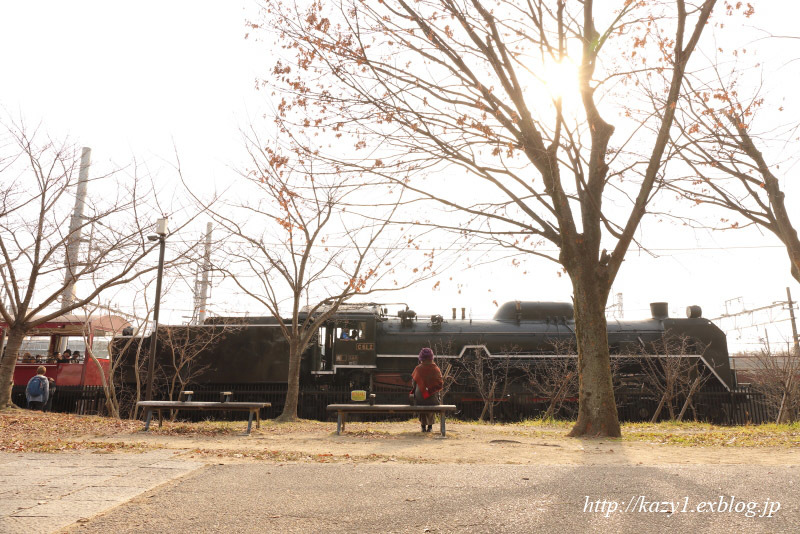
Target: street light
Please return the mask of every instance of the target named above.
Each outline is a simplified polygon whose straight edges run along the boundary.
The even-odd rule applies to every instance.
[[[153,380],[156,354],[157,338],[162,281],[168,220],[167,218],[159,218],[156,223],[156,235],[148,235],[148,239],[153,242],[159,241],[160,250],[156,286],[156,293],[154,309],[154,325],[150,347],[150,356],[148,364],[148,369],[146,395],[146,400],[152,400],[153,386]]]

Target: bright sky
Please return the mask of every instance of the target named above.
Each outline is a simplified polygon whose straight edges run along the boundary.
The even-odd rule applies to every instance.
[[[173,181],[174,144],[178,150],[185,175],[203,191],[226,186],[241,162],[242,146],[238,131],[268,109],[267,95],[255,90],[255,80],[273,62],[266,43],[244,38],[246,17],[254,18],[255,3],[246,0],[210,1],[141,1],[132,3],[100,1],[30,1],[0,3],[0,105],[10,117],[24,116],[29,122],[41,121],[54,136],[68,135],[79,145],[92,147],[94,161],[128,162],[133,155],[147,163],[150,171]],[[785,300],[785,287],[790,286],[800,300],[800,290],[790,276],[785,252],[774,237],[753,231],[693,232],[669,222],[645,225],[640,235],[658,257],[631,250],[613,291],[623,293],[625,318],[649,316],[648,302],[669,300],[671,312],[681,316],[686,305],[701,304],[707,318],[725,313],[725,300],[741,297],[748,308]],[[467,307],[476,318],[494,314],[494,301],[523,300],[570,300],[571,288],[566,276],[560,278],[555,264],[530,259],[516,270],[503,261],[467,271],[455,270],[446,274],[440,290],[431,294],[432,281],[402,294],[402,299],[422,313],[441,313],[447,317],[451,307]],[[798,7],[787,8],[787,2],[763,2],[757,5],[760,23],[769,23],[774,34],[793,34]],[[774,46],[764,60],[773,67],[800,55],[800,41],[786,40]],[[165,303],[166,319],[175,322],[191,312],[192,301],[186,296]],[[788,337],[788,323],[782,322],[780,330],[769,335],[773,341]],[[214,291],[209,309],[225,313],[216,299]],[[789,193],[800,197],[800,187],[789,183]],[[742,305],[729,303],[729,311],[738,311]],[[250,303],[240,305],[260,314]],[[481,253],[469,252],[471,262]]]
[[[245,1],[226,2],[178,1],[165,2],[147,1],[131,3],[96,1],[6,2],[0,8],[0,42],[3,46],[0,103],[12,117],[23,113],[30,121],[41,118],[48,130],[58,134],[66,133],[82,145],[92,147],[95,161],[112,158],[127,162],[132,154],[149,161],[155,171],[161,158],[171,161],[173,140],[193,179],[205,181],[222,177],[239,145],[236,134],[240,125],[247,123],[248,105],[259,108],[260,96],[252,90],[260,66],[268,57],[244,40]]]

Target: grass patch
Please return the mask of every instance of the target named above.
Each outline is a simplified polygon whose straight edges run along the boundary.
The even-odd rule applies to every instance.
[[[757,425],[729,426],[718,426],[703,422],[682,422],[669,421],[656,423],[621,423],[622,438],[602,438],[608,440],[689,446],[760,447],[800,447],[800,423],[784,424],[779,425],[772,423]],[[513,435],[549,438],[564,437],[575,422],[572,421],[532,419],[503,426],[511,430]]]
[[[575,422],[571,420],[563,420],[551,418],[546,418],[540,417],[525,420],[519,423],[515,423],[516,425],[524,427],[548,427],[568,430],[573,426]]]
[[[753,447],[800,447],[800,423],[786,424],[770,424],[734,426],[717,426],[706,423],[684,423],[666,422],[657,424],[633,423],[623,425],[623,441],[640,442],[694,446]]]

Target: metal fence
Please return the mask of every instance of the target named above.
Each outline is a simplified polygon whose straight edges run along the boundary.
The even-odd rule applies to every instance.
[[[734,391],[727,392],[717,391],[709,391],[698,394],[698,403],[707,415],[705,419],[712,423],[730,425],[756,424],[774,422],[777,417],[777,411],[767,403],[764,395],[747,387],[743,387]]]
[[[769,408],[762,394],[747,388],[741,388],[734,391],[703,391],[695,394],[684,418],[685,422],[694,420],[724,425],[756,424],[774,421],[777,414]],[[196,400],[219,400],[219,391],[234,391],[234,400],[271,402],[273,406],[262,413],[263,417],[275,417],[282,412],[286,391],[286,384],[243,385],[239,384],[216,384],[193,388]],[[332,417],[326,412],[326,405],[350,402],[350,389],[329,387],[325,389],[301,388],[298,401],[298,415],[305,419],[328,420]],[[541,417],[546,411],[550,402],[546,399],[536,399],[529,395],[512,395],[501,399],[495,399],[493,412],[497,421],[510,422]],[[619,416],[621,421],[636,422],[649,421],[658,406],[659,399],[645,395],[625,395],[617,398]],[[465,420],[474,420],[481,416],[485,402],[473,391],[448,391],[442,402],[457,405],[459,410],[454,417]],[[409,404],[408,389],[400,387],[375,387],[376,403],[385,404]],[[562,405],[555,417],[562,419],[574,419],[577,412],[577,400],[572,400]],[[387,420],[387,416],[362,414],[362,420],[369,421]],[[659,420],[669,420],[669,410],[663,409]],[[675,401],[677,414],[684,400],[679,397]],[[399,415],[397,419],[407,419],[407,415]]]
[[[105,415],[105,395],[102,386],[60,386],[55,388],[52,398],[46,407],[46,411],[90,415]],[[27,403],[25,393],[25,386],[15,386],[12,390],[12,400],[17,406],[26,407]]]
[[[744,386],[734,391],[702,391],[695,394],[690,407],[684,417],[684,421],[694,420],[723,425],[757,424],[775,421],[777,411],[767,404],[762,394]],[[262,418],[275,418],[282,412],[286,394],[286,384],[205,384],[192,387],[195,401],[219,401],[221,391],[233,391],[235,401],[271,402],[272,406],[261,411]],[[69,386],[56,388],[49,411],[82,414],[105,414],[105,397],[102,386]],[[325,389],[302,387],[298,401],[298,415],[305,419],[327,420],[331,418],[325,408],[329,404],[350,402],[350,389],[332,388]],[[494,400],[494,416],[496,421],[511,422],[540,417],[547,411],[549,400],[525,395],[513,395]],[[645,395],[618,395],[617,400],[620,421],[637,422],[650,421],[660,399]],[[458,405],[457,419],[474,420],[480,416],[485,402],[473,391],[449,391],[442,402]],[[385,387],[375,389],[376,402],[383,404],[409,404],[408,388]],[[212,416],[217,419],[236,420],[246,418],[247,414],[240,412],[189,412],[180,414],[180,419],[201,420]],[[122,415],[130,414],[135,396],[129,386],[118,388]],[[577,411],[577,401],[572,399],[563,403],[554,416],[560,419],[573,419]],[[11,399],[19,406],[26,406],[24,386],[14,386]],[[361,420],[376,421],[391,419],[385,416],[364,414]],[[669,410],[663,409],[659,420],[669,420]],[[683,403],[683,399],[676,399],[677,411]],[[167,398],[164,391],[155,398]],[[408,419],[405,414],[397,419]]]

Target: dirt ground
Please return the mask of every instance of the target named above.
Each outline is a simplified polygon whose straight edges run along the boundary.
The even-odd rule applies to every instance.
[[[348,422],[345,433],[336,436],[336,422],[304,421],[286,424],[266,421],[249,436],[243,434],[247,422],[202,422],[198,423],[166,422],[160,430],[155,424],[146,434],[140,421],[118,421],[102,417],[6,410],[0,413],[0,451],[43,452],[90,449],[99,452],[126,450],[174,449],[186,456],[226,462],[249,461],[300,462],[401,462],[425,463],[593,465],[732,464],[765,465],[800,465],[800,424],[718,427],[699,423],[643,425],[623,425],[623,439],[582,439],[566,438],[570,423],[531,422],[502,425],[447,421],[447,437],[441,438],[436,432],[423,434],[414,420],[395,422]]]
[[[449,423],[446,437],[442,438],[435,433],[424,434],[416,430],[414,421],[402,423],[348,423],[346,432],[337,437],[334,424],[315,424],[313,429],[297,428],[290,432],[283,432],[267,427],[248,436],[167,436],[135,434],[123,437],[125,441],[143,443],[152,446],[185,450],[190,455],[210,456],[215,454],[227,458],[309,461],[391,461],[437,463],[508,464],[628,464],[641,465],[672,464],[730,464],[789,465],[800,464],[800,447],[782,447],[683,446],[674,444],[604,439],[582,439],[566,438],[566,429],[546,429],[508,425],[487,425]]]

